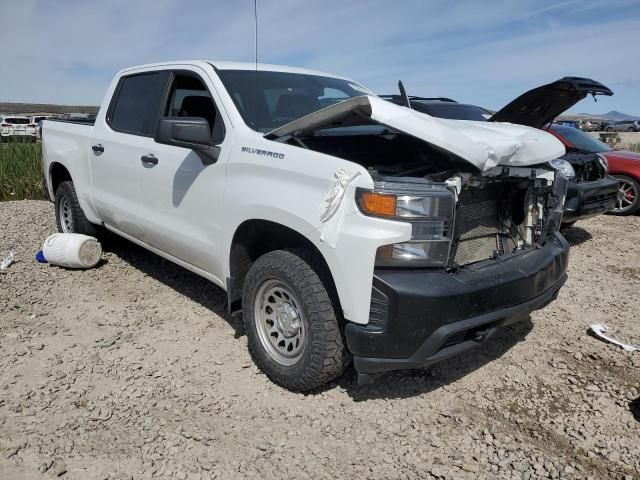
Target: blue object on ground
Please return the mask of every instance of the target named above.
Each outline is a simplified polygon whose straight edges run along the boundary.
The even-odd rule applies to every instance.
[[[40,250],[36,253],[35,258],[39,263],[48,263],[44,255],[42,250]]]

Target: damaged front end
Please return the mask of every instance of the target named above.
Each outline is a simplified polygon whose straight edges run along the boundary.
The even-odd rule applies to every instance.
[[[266,138],[351,161],[366,168],[374,182],[374,190],[358,190],[357,201],[363,214],[412,223],[412,236],[404,242],[379,247],[375,267],[438,267],[450,270],[488,259],[509,256],[542,245],[559,227],[567,185],[566,179],[551,168],[539,166],[564,154],[564,147],[556,138],[545,132],[528,127],[471,122],[443,121],[384,101],[376,97],[365,96],[352,98],[308,115],[268,133]]]
[[[372,171],[375,182],[374,191],[358,190],[358,204],[362,213],[412,223],[412,238],[405,242],[379,247],[376,261],[376,267],[441,267],[452,270],[489,259],[507,258],[540,246],[559,229],[568,180],[560,174],[540,168],[514,167],[496,167],[488,171],[475,174],[458,172],[440,182],[437,175],[415,178],[384,177]]]
[[[360,382],[367,383],[385,371],[424,367],[475,347],[489,338],[502,327],[527,318],[530,313],[545,306],[555,298],[566,279],[569,245],[559,233],[568,181],[562,174],[540,168],[514,167],[497,167],[473,174],[457,173],[441,181],[437,178],[378,178],[372,191],[363,189],[357,191],[358,206],[363,213],[411,223],[411,239],[402,242],[379,247],[376,256],[368,325],[347,324],[345,332]]]
[[[373,182],[355,189],[356,204],[363,215],[412,225],[405,237],[395,237],[392,244],[377,245],[367,322],[348,322],[344,332],[361,382],[386,371],[422,367],[462,352],[486,340],[502,326],[518,321],[552,301],[566,280],[569,245],[558,232],[569,180],[546,163],[565,154],[562,144],[546,132],[516,125],[442,121],[372,97],[355,97],[302,118],[267,134],[266,138],[348,160],[365,168]]]

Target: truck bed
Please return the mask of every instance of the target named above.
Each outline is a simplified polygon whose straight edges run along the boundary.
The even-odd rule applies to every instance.
[[[77,120],[44,120],[42,128],[42,149],[43,153],[42,162],[44,178],[50,178],[52,169],[58,165],[62,166],[71,173],[78,198],[85,211],[90,211],[88,207],[91,203],[90,193],[91,183],[89,159],[91,152],[91,139],[94,121]],[[53,186],[48,182],[49,197],[53,202],[54,198]]]
[[[93,126],[95,122],[95,119],[71,119],[53,118],[49,118],[44,121],[53,122],[69,123],[73,124],[88,125]]]

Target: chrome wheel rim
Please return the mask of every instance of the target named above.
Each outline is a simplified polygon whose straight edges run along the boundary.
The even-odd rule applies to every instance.
[[[262,283],[256,294],[254,309],[254,320],[260,343],[269,356],[278,363],[285,366],[291,366],[297,363],[304,352],[306,335],[306,323],[302,314],[300,302],[285,284],[275,279],[269,279]]]
[[[73,231],[72,224],[72,213],[70,204],[66,198],[62,198],[59,203],[59,216],[61,228],[63,233],[70,233]]]
[[[619,186],[619,192],[616,204],[616,208],[612,211],[619,213],[623,213],[627,211],[632,208],[636,201],[638,193],[635,187],[631,182],[624,180],[618,180]]]

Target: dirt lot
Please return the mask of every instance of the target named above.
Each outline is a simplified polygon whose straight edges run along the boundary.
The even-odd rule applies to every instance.
[[[640,217],[620,218],[605,216],[580,223],[566,234],[572,244],[570,278],[557,301],[522,324],[507,329],[475,352],[425,370],[390,374],[371,386],[356,387],[353,370],[324,390],[308,394],[292,394],[271,384],[250,362],[240,320],[223,314],[223,292],[205,281],[125,241],[108,240],[103,265],[89,271],[71,271],[35,263],[33,256],[44,238],[54,230],[52,205],[40,201],[0,203],[0,249],[14,247],[17,260],[0,278],[0,479],[122,479],[159,477],[172,479],[245,478],[575,478],[640,478],[640,353],[630,354],[586,334],[589,323],[605,322],[620,339],[640,345]]]

